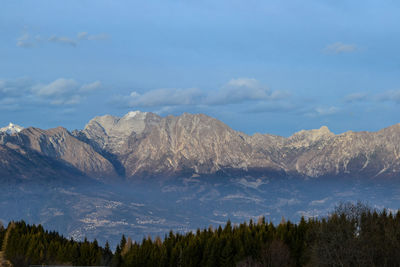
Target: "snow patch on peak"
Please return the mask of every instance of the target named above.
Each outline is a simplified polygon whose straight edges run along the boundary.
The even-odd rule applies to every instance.
[[[24,129],[24,128],[18,125],[14,124],[10,122],[8,126],[1,128],[0,127],[0,132],[4,132],[8,134],[11,134],[18,133],[22,130]]]
[[[144,116],[148,113],[147,112],[135,111],[131,111],[129,112],[122,117],[125,119],[133,118],[140,115]]]

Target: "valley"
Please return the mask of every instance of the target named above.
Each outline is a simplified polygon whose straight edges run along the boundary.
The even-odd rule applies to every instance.
[[[386,208],[395,212],[400,204],[400,184],[389,181],[353,181],[332,179],[320,180],[306,180],[299,178],[266,178],[262,179],[253,177],[190,177],[170,180],[124,184],[107,184],[95,183],[83,185],[63,185],[59,184],[45,185],[22,184],[16,185],[2,185],[3,191],[0,198],[0,219],[4,222],[23,219],[29,223],[40,223],[50,230],[55,230],[64,235],[81,241],[86,237],[90,240],[97,239],[102,245],[108,240],[113,248],[119,241],[122,233],[139,242],[147,236],[163,237],[170,231],[185,233],[211,226],[215,228],[226,223],[228,219],[235,223],[241,223],[251,220],[256,221],[261,217],[278,225],[283,218],[297,223],[303,215],[306,218],[323,218],[341,202],[361,201],[377,209]]]

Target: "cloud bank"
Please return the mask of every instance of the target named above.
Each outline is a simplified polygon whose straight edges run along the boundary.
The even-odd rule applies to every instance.
[[[346,44],[341,42],[337,42],[326,46],[323,50],[326,53],[336,54],[349,53],[355,52],[359,49],[356,45],[352,44]]]
[[[104,33],[98,34],[90,34],[87,32],[81,32],[77,34],[78,41],[79,40],[87,40],[91,41],[96,40],[105,40],[109,38],[109,36],[108,35]]]
[[[53,106],[73,106],[81,103],[81,101],[95,91],[101,89],[102,86],[99,80],[91,83],[81,83],[73,79],[60,78],[48,83],[37,83],[27,78],[20,78],[22,79],[10,80],[0,80],[0,109],[22,109],[30,105]]]
[[[389,90],[377,96],[377,99],[380,101],[385,101],[394,102],[398,104],[400,104],[400,90]]]
[[[17,38],[16,46],[23,48],[31,48],[39,45],[45,43],[51,43],[65,45],[73,47],[77,47],[81,42],[88,41],[101,41],[109,39],[108,35],[104,33],[96,34],[90,34],[87,32],[81,32],[76,35],[76,37],[72,37],[53,35],[47,38],[43,38],[39,35],[34,36],[26,30],[24,30],[21,36]]]
[[[195,88],[183,89],[170,88],[166,89],[156,89],[141,93],[133,91],[128,95],[123,96],[119,95],[114,98],[116,102],[130,108],[153,107],[190,106],[211,106],[228,105],[241,104],[251,102],[271,102],[289,98],[289,93],[278,91],[273,91],[259,83],[257,80],[248,78],[240,78],[231,80],[219,89],[206,91]]]
[[[390,102],[396,104],[400,104],[400,89],[396,90],[387,90],[380,93],[374,94],[363,92],[353,93],[348,95],[344,97],[345,102],[350,103],[369,103]]]
[[[368,98],[368,97],[367,93],[361,92],[356,92],[358,93],[353,93],[348,95],[344,97],[345,102],[349,103],[358,102],[362,102],[367,100]]]
[[[53,35],[47,40],[50,42],[64,44],[69,45],[75,47],[77,46],[77,42],[72,39],[71,39],[67,37],[61,36],[61,37]]]

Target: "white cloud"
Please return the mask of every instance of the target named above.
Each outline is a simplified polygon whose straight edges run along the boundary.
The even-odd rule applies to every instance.
[[[292,112],[296,112],[297,114],[304,113],[301,106],[288,101],[271,101],[269,102],[264,102],[253,105],[248,110],[248,112],[253,113],[275,113],[286,112],[284,113]]]
[[[345,96],[344,100],[349,103],[356,102],[364,101],[367,100],[368,96],[366,93],[361,93],[362,92],[358,93],[353,93],[346,96]]]
[[[90,40],[88,41],[97,40],[104,40],[109,39],[109,37],[108,35],[104,33],[98,34],[90,34],[87,32],[80,32],[79,34],[78,32],[77,38],[80,40]]]
[[[198,89],[193,88],[189,89],[160,89],[152,90],[142,94],[134,91],[128,96],[124,97],[118,97],[118,100],[125,102],[131,107],[152,107],[169,106],[190,105],[194,105],[197,103],[198,99],[202,97],[202,92]]]
[[[83,98],[79,95],[73,95],[66,98],[58,98],[50,101],[50,104],[53,105],[58,105],[56,106],[65,105],[75,105],[80,103],[82,99]]]
[[[227,84],[220,89],[207,95],[206,103],[211,104],[231,104],[243,102],[247,101],[266,100],[270,100],[272,95],[270,90],[266,87],[261,85],[258,81],[254,79],[244,78],[230,80]]]
[[[29,97],[29,91],[26,86],[30,86],[30,81],[25,78],[14,80],[0,80],[0,110],[10,110],[14,111],[19,109],[21,100],[28,99]]]
[[[319,107],[315,108],[316,115],[324,116],[331,115],[338,113],[341,110],[337,107],[333,106],[329,107]]]
[[[130,107],[153,107],[180,106],[192,105],[197,106],[210,106],[232,104],[239,104],[247,102],[256,102],[275,101],[281,99],[288,98],[290,94],[278,91],[273,91],[262,85],[255,79],[243,78],[232,80],[218,90],[210,91],[201,90],[196,88],[184,89],[158,89],[152,90],[142,93],[135,91],[131,92],[129,96],[118,96],[114,99],[119,103],[122,103]]]
[[[79,103],[82,98],[80,95],[86,94],[98,89],[101,87],[101,82],[97,81],[90,83],[81,85],[73,79],[60,78],[48,84],[39,84],[32,86],[32,91],[36,96],[52,98],[54,99],[50,102],[53,104],[66,104],[70,105]]]
[[[51,105],[75,105],[80,103],[84,99],[86,95],[100,88],[101,88],[101,83],[98,81],[82,85],[73,79],[60,78],[48,84],[39,84],[32,87],[32,91],[35,95],[44,99],[48,99]]]
[[[17,41],[16,45],[19,47],[27,48],[32,47],[35,45],[34,39],[33,41],[28,33],[23,33],[18,39],[17,37]]]
[[[377,96],[376,99],[379,101],[391,101],[400,104],[400,90],[389,90]]]
[[[81,92],[89,92],[99,89],[101,86],[101,82],[97,81],[94,82],[89,84],[84,84],[80,89]]]
[[[22,35],[17,38],[17,43],[15,44],[19,47],[26,48],[30,48],[35,46],[41,42],[42,40],[42,39],[39,35],[33,36],[25,30]]]
[[[74,40],[67,37],[62,36],[60,37],[53,35],[47,40],[50,42],[59,43],[73,46],[73,47],[77,46],[77,42]]]
[[[60,78],[46,85],[37,85],[32,88],[33,92],[40,96],[58,96],[67,94],[72,91],[76,90],[78,86],[78,84],[75,80],[71,79],[68,79]]]
[[[335,53],[333,54],[349,53],[354,52],[358,50],[358,48],[356,45],[352,44],[345,44],[341,42],[336,42],[325,47],[323,51],[326,53]]]
[[[82,32],[78,33],[76,38],[73,38],[65,36],[61,36],[53,35],[48,38],[43,38],[38,35],[32,36],[25,28],[22,35],[17,38],[16,46],[24,48],[30,48],[44,42],[57,43],[67,45],[74,47],[78,45],[80,41],[99,41],[109,39],[108,35],[104,33],[96,34],[90,34],[86,32]]]
[[[31,80],[26,78],[14,80],[0,80],[0,104],[7,105],[19,106],[28,105],[47,105],[70,106],[78,104],[95,90],[101,89],[101,83],[97,81],[91,83],[83,84],[71,79],[60,78],[46,84],[40,83],[36,83]]]
[[[0,97],[19,96],[21,96],[25,94],[25,91],[29,90],[27,88],[32,85],[32,81],[30,79],[26,78],[18,78],[20,79],[12,80],[0,80]]]
[[[342,109],[338,107],[334,106],[328,106],[324,107],[318,106],[320,107],[304,107],[303,109],[303,113],[305,116],[312,117],[320,117],[333,115],[338,113],[343,110]]]
[[[331,199],[330,197],[326,197],[326,198],[319,200],[314,200],[309,203],[310,206],[322,205],[324,204]]]
[[[236,87],[240,87],[255,88],[260,87],[260,84],[256,79],[252,78],[239,78],[237,79],[232,79],[225,85],[227,86]]]
[[[81,32],[77,34],[77,38],[80,40],[85,40],[87,38],[88,34],[87,32]]]

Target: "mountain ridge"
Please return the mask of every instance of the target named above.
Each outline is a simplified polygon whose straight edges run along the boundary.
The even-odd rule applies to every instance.
[[[335,135],[325,125],[318,129],[298,131],[289,137],[258,133],[250,135],[234,130],[221,121],[203,114],[194,114],[184,113],[179,116],[162,117],[150,112],[131,111],[121,118],[110,115],[98,116],[89,121],[83,129],[70,132],[62,127],[45,130],[29,127],[13,133],[0,132],[0,144],[18,153],[19,149],[32,151],[53,159],[78,170],[88,176],[101,181],[132,180],[138,178],[187,175],[200,175],[240,173],[244,175],[255,175],[265,176],[276,173],[292,176],[315,178],[327,176],[347,176],[372,178],[381,177],[398,177],[400,173],[400,124],[396,124],[375,132],[356,132],[350,131]],[[0,157],[7,158],[7,153],[0,151]]]

